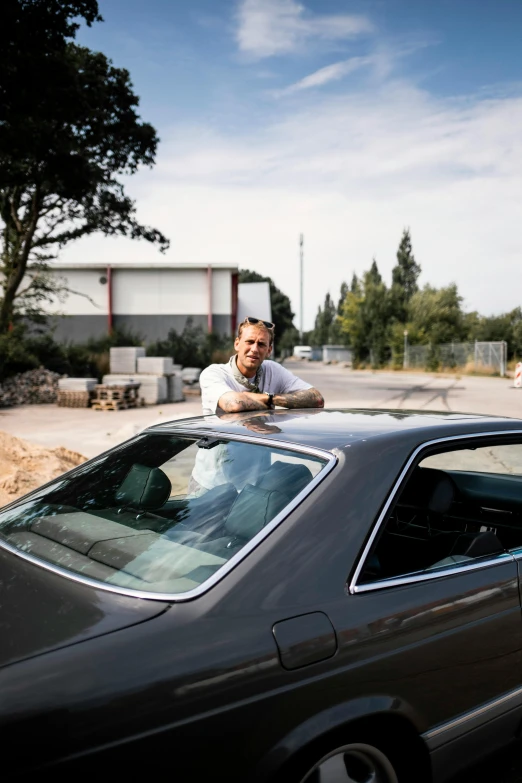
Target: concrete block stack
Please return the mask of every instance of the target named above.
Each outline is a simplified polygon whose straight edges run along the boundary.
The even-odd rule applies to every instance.
[[[102,377],[102,382],[104,386],[120,386],[123,384],[140,384],[138,395],[145,405],[151,405],[164,403],[168,401],[168,389],[167,378],[163,376],[139,374],[115,374],[111,373]]]
[[[201,395],[201,391],[199,383],[199,378],[201,374],[201,369],[193,367],[186,367],[181,371],[181,375],[183,384],[183,395]]]
[[[118,386],[131,383],[140,385],[138,395],[144,404],[152,405],[167,402],[168,398],[168,384],[163,372],[164,367],[173,364],[169,356],[166,360],[162,356],[158,362],[156,357],[145,357],[145,347],[125,347],[123,348],[110,348],[110,374],[103,376],[102,383],[107,386]],[[146,361],[152,358],[152,362]],[[137,368],[139,363],[141,368]]]
[[[110,349],[110,374],[133,374],[137,372],[137,359],[145,356],[145,348],[141,347],[114,347]]]
[[[178,402],[184,400],[184,387],[192,389],[190,393],[199,393],[199,386],[197,382],[200,372],[199,368],[188,368],[189,372],[185,373],[181,366],[174,364],[172,357],[145,356],[145,348],[112,348],[110,352],[110,373],[102,378],[104,385],[112,385],[126,383],[140,383],[139,396],[145,404],[151,405],[169,402]]]
[[[150,374],[155,374],[164,376],[167,381],[167,402],[178,402],[184,400],[183,389],[183,384],[181,370],[181,365],[174,365],[171,357],[157,357],[148,356],[144,357],[139,357],[137,361],[137,366],[140,377]]]
[[[173,363],[171,357],[160,357],[144,356],[137,359],[137,372],[140,374],[147,374],[167,376],[173,373]]]
[[[179,402],[184,400],[183,385],[182,377],[179,371],[175,371],[168,376],[168,402]]]

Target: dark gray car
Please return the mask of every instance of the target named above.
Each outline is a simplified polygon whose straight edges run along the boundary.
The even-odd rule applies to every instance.
[[[244,414],[183,420],[154,427],[0,511],[0,721],[4,776],[22,780],[48,769],[55,779],[77,774],[168,777],[188,781],[347,783],[440,782],[515,737],[522,717],[522,623],[518,566],[522,553],[522,421],[466,415],[385,411],[306,410]]]

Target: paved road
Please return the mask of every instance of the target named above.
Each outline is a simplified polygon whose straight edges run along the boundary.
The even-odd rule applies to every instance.
[[[286,362],[287,367],[320,389],[324,394],[327,406],[364,407],[413,409],[478,413],[522,417],[522,389],[514,389],[511,379],[417,373],[354,371],[338,365],[324,366],[320,363],[300,362]]]

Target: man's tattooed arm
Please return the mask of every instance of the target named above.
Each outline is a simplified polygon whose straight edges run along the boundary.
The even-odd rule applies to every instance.
[[[268,398],[267,394],[250,392],[236,392],[232,391],[224,394],[219,398],[218,405],[220,409],[227,413],[232,413],[257,410],[268,410]],[[314,388],[274,396],[273,401],[274,405],[286,408],[324,408],[324,399],[318,390]]]
[[[267,410],[267,406],[268,398],[266,394],[250,392],[238,392],[232,391],[224,394],[219,398],[218,405],[222,410],[228,413],[257,410]]]
[[[278,395],[274,395],[274,405],[289,408],[324,408],[324,400],[320,392],[316,388],[311,388],[306,390],[302,390],[286,394]]]

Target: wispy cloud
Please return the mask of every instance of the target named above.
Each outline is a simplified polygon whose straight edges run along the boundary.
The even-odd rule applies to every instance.
[[[236,37],[240,51],[256,59],[266,58],[296,51],[313,38],[334,41],[349,39],[373,31],[373,25],[367,17],[361,15],[337,14],[313,14],[307,11],[304,6],[294,0],[241,0],[238,8]]]
[[[339,80],[350,74],[374,63],[374,58],[370,57],[354,57],[349,59],[337,62],[317,70],[300,80],[274,93],[276,97],[283,96],[288,94],[322,86],[330,82]]]
[[[336,295],[342,280],[367,268],[375,254],[383,274],[389,276],[403,226],[411,226],[415,253],[423,268],[423,280],[442,286],[455,279],[469,307],[485,312],[506,310],[518,304],[517,286],[500,285],[498,280],[512,280],[520,258],[519,206],[522,201],[522,143],[518,129],[522,121],[522,91],[496,99],[471,96],[456,100],[437,98],[409,83],[390,80],[385,84],[363,92],[318,98],[288,112],[278,121],[241,135],[221,133],[207,126],[179,127],[164,134],[156,169],[129,180],[129,190],[138,201],[140,218],[161,228],[173,239],[169,259],[236,263],[240,266],[262,270],[292,297],[297,269],[297,237],[302,230],[305,235],[305,327],[311,328],[317,307],[328,289]],[[142,244],[93,238],[74,246],[71,257],[88,259],[99,255],[128,260],[158,260],[155,251]]]

